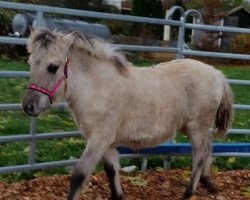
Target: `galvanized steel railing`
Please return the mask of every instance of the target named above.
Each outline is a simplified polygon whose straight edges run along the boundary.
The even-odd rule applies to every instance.
[[[186,29],[196,29],[203,30],[218,31],[250,34],[250,29],[243,28],[227,27],[204,25],[202,18],[199,12],[195,10],[189,10],[185,12],[181,7],[175,6],[169,11],[166,19],[159,19],[140,17],[112,14],[87,11],[53,7],[19,3],[4,2],[0,0],[0,8],[9,9],[22,10],[36,12],[36,17],[38,21],[38,26],[42,24],[41,22],[44,13],[52,13],[84,17],[93,18],[97,18],[109,20],[117,20],[129,22],[153,24],[174,26],[178,26],[179,30],[177,47],[158,47],[134,45],[116,45],[120,50],[135,51],[158,52],[167,52],[176,53],[177,59],[182,58],[185,56],[194,56],[217,57],[233,59],[243,59],[250,60],[250,55],[212,52],[208,52],[188,50],[184,49],[184,37]],[[0,144],[17,141],[30,141],[29,160],[27,165],[8,166],[0,167],[0,173],[12,172],[55,167],[74,165],[77,161],[76,159],[41,163],[35,163],[35,144],[36,140],[53,139],[72,137],[80,137],[80,131],[75,131],[56,133],[51,133],[37,134],[36,127],[36,118],[31,118],[30,125],[30,134],[16,135],[0,136]],[[10,78],[12,77],[25,78],[29,77],[29,72],[5,71],[0,71],[0,78]],[[28,39],[24,38],[20,38],[0,36],[0,43],[9,44],[21,44],[26,45]],[[249,151],[240,153],[235,152],[227,153],[214,153],[213,156],[245,156],[250,157],[250,144],[248,150]],[[21,110],[21,104],[0,104],[0,111],[9,110]],[[229,134],[250,134],[250,129],[230,129]],[[250,80],[236,80],[230,79],[227,81],[231,84],[250,85]],[[172,15],[176,10],[180,10],[181,16],[179,22],[171,19]],[[250,105],[234,105],[234,109],[245,110],[250,110]],[[196,19],[196,24],[192,24],[186,23],[186,18],[190,15]],[[57,108],[65,108],[66,104],[63,103],[53,106]],[[121,157],[128,157],[131,155],[121,155]],[[149,156],[147,155],[138,155],[141,156]]]

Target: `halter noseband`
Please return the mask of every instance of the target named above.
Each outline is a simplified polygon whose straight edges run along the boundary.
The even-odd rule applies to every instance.
[[[63,77],[60,78],[57,82],[52,88],[53,89],[49,90],[45,88],[44,88],[32,83],[29,84],[27,88],[30,89],[35,90],[44,94],[47,95],[50,100],[51,105],[53,102],[53,98],[54,94],[57,90],[61,84],[63,80],[68,78],[68,66],[70,62],[69,58],[67,57],[66,56],[66,60],[64,68],[64,73]]]

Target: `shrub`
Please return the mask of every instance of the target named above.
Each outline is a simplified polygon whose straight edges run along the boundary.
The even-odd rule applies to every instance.
[[[246,54],[250,54],[250,35],[248,34],[235,34],[235,35],[231,40],[231,51],[234,53]]]
[[[128,22],[122,21],[111,20],[109,21],[105,20],[107,21],[102,20],[104,21],[100,21],[98,22],[104,24],[108,26],[113,36],[114,35],[118,35],[120,34],[129,36],[132,35],[133,30],[132,28],[133,24]]]

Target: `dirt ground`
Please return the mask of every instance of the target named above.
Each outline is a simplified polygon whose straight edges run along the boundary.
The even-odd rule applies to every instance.
[[[176,200],[181,198],[189,179],[190,171],[182,170],[172,170],[168,171],[164,170],[158,170],[154,171],[147,171],[142,173],[138,172],[132,173],[121,173],[121,180],[125,200]],[[27,181],[9,184],[4,183],[0,183],[0,200],[64,200],[67,194],[69,181],[70,176],[64,175],[66,176],[60,176],[44,177]],[[212,179],[219,189],[218,193],[214,194],[209,194],[199,185],[197,193],[197,200],[246,200],[250,200],[250,170],[245,170],[243,171],[234,171],[218,172],[212,176]],[[106,177],[104,173],[99,173],[92,176],[88,182],[87,186],[81,190],[81,200],[105,200],[110,198],[109,186]]]

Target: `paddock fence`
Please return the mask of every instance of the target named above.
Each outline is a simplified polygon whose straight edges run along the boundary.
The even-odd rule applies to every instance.
[[[0,1],[0,9],[10,9],[23,11],[27,11],[35,13],[38,27],[42,27],[42,21],[45,13],[76,16],[80,17],[95,18],[107,20],[117,20],[129,22],[150,24],[165,25],[178,27],[178,36],[177,47],[161,47],[151,46],[129,45],[114,45],[122,51],[147,52],[167,52],[176,54],[176,59],[186,58],[184,56],[193,56],[235,59],[250,60],[250,55],[242,54],[225,53],[197,51],[184,48],[184,36],[187,29],[212,31],[250,34],[250,29],[242,28],[214,26],[204,24],[200,13],[195,10],[190,10],[184,11],[181,7],[175,6],[170,9],[166,19],[160,19],[141,17],[95,12],[62,8],[37,5],[21,3],[15,3]],[[36,141],[41,140],[57,139],[73,137],[80,137],[80,131],[75,131],[48,133],[37,133],[37,118],[30,117],[30,129],[29,133],[20,135],[15,134],[4,136],[0,136],[0,145],[13,142],[29,141],[29,156],[28,163],[23,165],[9,166],[0,166],[0,173],[7,173],[49,168],[76,165],[77,159],[64,160],[40,163],[35,163],[36,149]],[[170,160],[171,156],[178,155],[191,155],[191,147],[189,143],[179,143],[167,142],[156,147],[143,149],[136,151],[121,147],[118,147],[121,158],[138,157],[143,157],[142,171],[146,169],[147,163],[147,157],[155,155],[166,155],[165,166],[169,167]],[[213,143],[213,156],[225,156],[250,157],[250,142],[243,142],[239,143]],[[0,71],[0,78],[28,78],[30,72],[20,71]],[[21,38],[4,36],[0,36],[0,44],[19,44],[26,45],[28,38]],[[16,103],[14,104],[0,104],[0,111],[21,110],[21,104]],[[229,130],[229,134],[250,135],[250,129],[237,129],[233,128]],[[250,86],[250,80],[244,80],[228,79],[229,84],[246,85]],[[235,104],[233,109],[242,110],[250,110],[250,105]],[[172,20],[172,14],[177,11],[181,13],[180,20]],[[52,107],[59,109],[64,109],[68,106],[64,103],[60,103]],[[194,23],[185,22],[190,15],[194,18]]]

